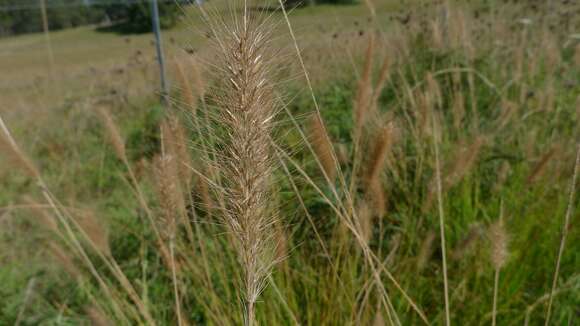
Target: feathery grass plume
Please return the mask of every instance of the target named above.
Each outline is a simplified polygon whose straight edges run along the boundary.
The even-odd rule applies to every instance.
[[[368,159],[367,164],[364,170],[365,176],[364,181],[368,188],[374,182],[378,180],[383,169],[386,160],[390,150],[395,141],[397,133],[392,121],[380,129],[375,137],[372,152]]]
[[[490,240],[491,248],[491,261],[494,268],[499,270],[504,267],[508,257],[508,235],[505,229],[504,223],[502,219],[494,223],[489,227],[488,236]]]
[[[366,190],[366,195],[367,199],[370,203],[372,205],[374,216],[383,217],[386,213],[387,205],[387,201],[384,190],[382,184],[379,179],[373,179]]]
[[[176,233],[178,216],[185,215],[184,211],[185,205],[181,190],[179,185],[177,173],[175,170],[175,165],[172,161],[176,159],[171,156],[166,155],[164,156],[159,156],[154,159],[154,170],[155,182],[161,210],[162,218],[158,223],[161,234],[165,241],[174,239]]]
[[[96,107],[96,109],[103,123],[108,134],[109,140],[119,160],[128,163],[127,155],[126,154],[125,143],[122,136],[109,111],[104,105],[100,105]]]
[[[55,242],[49,242],[48,245],[49,249],[49,253],[54,259],[69,275],[73,277],[78,278],[82,277],[82,272],[78,268],[74,261],[60,245]]]
[[[371,102],[371,108],[372,112],[376,112],[378,109],[378,103],[382,92],[388,79],[391,65],[391,61],[389,57],[385,56],[383,63],[380,69],[379,73],[379,77],[375,87],[373,91],[373,94]]]
[[[444,43],[443,36],[439,22],[435,20],[430,21],[431,38],[431,42],[433,46],[436,50],[442,50],[444,47]]]
[[[367,244],[370,242],[372,236],[373,222],[373,215],[368,203],[364,200],[361,200],[357,206],[357,219],[358,219],[356,224],[358,231],[363,239]]]
[[[0,116],[0,152],[4,154],[10,163],[15,167],[20,169],[31,178],[38,179],[41,175],[32,162],[21,150],[13,139],[2,118]]]
[[[363,72],[358,82],[354,105],[354,123],[355,121],[354,138],[356,142],[360,137],[361,131],[368,114],[370,102],[372,99],[372,78],[373,56],[375,43],[373,34],[370,34],[366,51]]]
[[[445,170],[442,182],[442,191],[445,192],[459,183],[471,170],[477,162],[478,157],[481,150],[486,141],[485,137],[479,135],[471,144],[467,145],[463,144],[459,144],[453,156],[452,164],[448,165]],[[422,209],[424,213],[431,208],[436,194],[437,176],[434,176],[429,184],[426,197]]]
[[[177,274],[181,267],[176,261],[174,253],[174,247],[176,240],[178,218],[181,218],[182,222],[189,224],[185,210],[185,203],[181,189],[177,170],[173,161],[175,159],[171,156],[164,154],[155,158],[154,163],[154,172],[156,183],[157,191],[161,208],[161,214],[162,218],[158,222],[162,240],[167,243],[167,247],[160,245],[161,254],[165,263],[172,273],[172,278],[174,285],[176,316],[177,314],[178,325],[183,325],[183,317],[181,309],[179,290],[177,278]]]
[[[209,185],[206,179],[198,175],[194,184],[194,189],[195,197],[200,201],[201,207],[207,214],[210,219],[212,218],[212,210],[214,205],[211,196],[210,192]]]
[[[493,187],[493,191],[496,192],[500,191],[503,186],[505,183],[509,175],[511,170],[511,166],[508,161],[504,161],[501,166],[497,175],[497,178],[495,183]]]
[[[454,155],[454,164],[451,165],[445,176],[444,187],[446,190],[456,185],[460,181],[472,170],[476,163],[482,148],[486,142],[486,138],[483,136],[478,136],[470,145],[459,145],[458,150]]]
[[[419,90],[414,92],[413,96],[415,103],[415,110],[412,111],[416,121],[416,127],[419,131],[420,135],[424,137],[429,137],[433,130],[432,126],[429,122],[433,113],[434,115],[432,98],[427,92],[423,92]]]
[[[433,75],[430,71],[426,76],[427,89],[427,93],[431,100],[430,102],[433,104],[437,104],[437,107],[441,107],[443,102],[442,93],[439,84],[433,76]]]
[[[184,103],[194,117],[196,116],[197,105],[192,88],[191,83],[179,59],[174,60],[176,75],[177,73],[177,81],[179,85],[181,97]]]
[[[192,162],[187,142],[188,137],[187,133],[177,116],[171,114],[162,124],[161,129],[166,153],[171,157],[170,161],[173,166],[172,168],[177,174],[171,176],[178,177],[174,180],[179,180],[184,191],[190,187],[193,171],[189,166],[193,163]]]
[[[86,308],[85,309],[87,315],[90,321],[92,326],[111,326],[115,324],[107,317],[106,313],[102,311],[99,307],[93,305]]]
[[[459,243],[454,249],[451,255],[452,259],[457,261],[462,259],[473,250],[475,245],[477,244],[483,233],[482,231],[482,227],[478,222],[469,226],[467,233]]]
[[[545,326],[549,325],[553,300],[559,276],[560,267],[567,236],[570,229],[570,221],[573,213],[578,173],[580,166],[580,142],[576,146],[576,157],[574,165],[568,200],[568,204],[565,215],[562,230],[559,249],[551,288],[546,316]]]
[[[463,120],[465,116],[465,100],[463,94],[460,92],[455,92],[453,102],[452,110],[453,114],[453,124],[456,130],[461,130],[461,125]]]
[[[34,214],[42,226],[48,230],[58,235],[59,230],[58,225],[56,218],[52,215],[48,213],[46,209],[44,209],[42,205],[38,203],[26,194],[23,198],[24,203],[27,205]]]
[[[337,160],[339,164],[344,165],[349,163],[349,155],[347,146],[341,143],[336,145],[336,154]]]
[[[516,113],[518,109],[518,108],[517,104],[513,102],[506,99],[504,99],[501,103],[501,111],[497,119],[497,123],[498,125],[497,130],[501,130],[511,121],[513,117]]]
[[[217,162],[222,176],[225,202],[225,208],[222,213],[225,224],[234,237],[243,276],[244,308],[244,320],[246,325],[255,325],[255,305],[267,281],[267,277],[275,263],[274,213],[270,196],[272,173],[272,149],[271,138],[276,107],[273,98],[273,85],[270,79],[273,58],[270,49],[270,36],[268,28],[258,18],[250,17],[247,4],[244,4],[243,16],[235,20],[229,25],[221,25],[222,30],[215,32],[223,58],[222,83],[216,91],[216,101],[220,114],[219,122],[226,132],[226,138],[222,149],[222,153]]]
[[[193,90],[197,97],[203,102],[205,101],[205,97],[207,89],[206,83],[201,69],[200,68],[200,64],[196,58],[190,55],[190,65],[188,66],[190,69],[190,75],[193,80],[193,84],[194,88]]]
[[[543,175],[550,160],[555,156],[559,149],[557,145],[555,145],[547,152],[543,155],[535,165],[531,171],[526,179],[526,184],[530,185],[534,183]]]
[[[326,174],[331,181],[335,179],[336,173],[336,166],[333,157],[333,147],[329,136],[326,131],[326,129],[322,120],[317,114],[312,114],[310,120],[310,142],[314,151]]]
[[[433,253],[433,243],[436,238],[436,233],[433,231],[429,231],[426,236],[425,236],[420,248],[419,253],[417,257],[417,261],[416,266],[418,273],[421,273],[427,265]]]
[[[102,221],[97,220],[97,219],[93,212],[89,211],[85,211],[78,217],[77,221],[78,225],[91,243],[95,246],[94,247],[102,253],[109,256],[111,252],[108,239],[108,231],[105,225]]]

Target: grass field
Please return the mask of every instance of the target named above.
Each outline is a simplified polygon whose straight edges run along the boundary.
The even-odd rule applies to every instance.
[[[269,17],[266,25],[244,25],[242,9],[232,14],[222,2],[214,1],[206,8],[212,15],[208,26],[195,8],[189,8],[185,22],[163,34],[171,84],[171,105],[159,104],[158,77],[152,34],[120,35],[87,27],[50,33],[55,64],[50,68],[44,35],[28,35],[0,40],[0,325],[489,325],[574,325],[580,322],[580,247],[578,177],[580,146],[580,24],[579,5],[570,1],[550,5],[528,0],[509,4],[493,1],[434,3],[423,1],[371,1],[356,5],[306,7],[289,13],[250,11],[252,16]]]

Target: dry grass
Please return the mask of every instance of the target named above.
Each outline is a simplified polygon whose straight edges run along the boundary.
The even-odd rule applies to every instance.
[[[97,113],[101,124],[94,123],[94,112],[67,113],[76,129],[30,141],[29,158],[1,120],[0,148],[12,162],[5,182],[16,194],[0,208],[0,223],[20,235],[31,235],[35,248],[43,248],[70,277],[61,284],[75,286],[77,296],[63,298],[61,289],[37,287],[38,297],[48,294],[59,312],[29,304],[17,311],[40,312],[98,324],[214,324],[218,325],[349,324],[372,325],[510,323],[566,320],[574,300],[567,295],[579,287],[570,252],[578,246],[568,240],[578,232],[571,227],[579,156],[570,151],[575,141],[574,86],[566,86],[566,78],[573,76],[574,44],[548,27],[514,24],[515,6],[488,12],[475,5],[420,5],[416,11],[390,12],[389,30],[380,26],[382,4],[368,2],[370,21],[360,17],[339,25],[312,25],[313,33],[293,32],[303,12],[258,12],[243,6],[234,11],[200,13],[209,23],[207,37],[216,47],[194,55],[175,54],[176,100],[153,118],[141,107],[131,109],[131,92],[83,104]],[[562,228],[551,289],[542,280],[556,229]],[[283,94],[297,91],[300,107],[282,104]],[[293,44],[298,58],[279,64],[287,49],[280,44]],[[561,226],[547,215],[568,203]],[[8,262],[19,262],[25,256],[15,244]],[[484,225],[488,225],[489,252],[480,247]],[[573,181],[567,199],[562,186],[570,174]],[[323,10],[326,15],[336,7],[305,9],[308,14]],[[53,120],[64,124],[68,116],[58,111]],[[490,218],[501,198],[499,219]],[[278,72],[292,80],[277,85]],[[213,73],[209,79],[200,71],[202,66]],[[12,215],[34,215],[18,222]],[[1,232],[1,241],[18,244]],[[546,317],[538,313],[537,307],[547,307]],[[63,134],[68,141],[54,144]],[[577,158],[572,174],[568,165]],[[132,77],[125,74],[128,90]]]

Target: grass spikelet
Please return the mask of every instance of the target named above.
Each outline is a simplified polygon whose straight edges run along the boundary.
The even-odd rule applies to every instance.
[[[207,88],[206,84],[199,62],[192,56],[190,60],[191,64],[189,65],[190,69],[191,77],[193,80],[194,92],[201,101],[204,102]]]
[[[7,158],[9,162],[15,167],[20,169],[30,177],[36,179],[40,177],[40,174],[32,162],[22,151],[18,146],[14,140],[11,134],[4,123],[3,119],[0,116],[0,150]]]
[[[426,77],[427,87],[427,93],[429,97],[430,95],[431,101],[429,101],[433,104],[437,104],[437,108],[442,106],[442,94],[441,89],[438,82],[437,82],[432,73],[428,73]]]
[[[417,263],[416,265],[418,273],[424,270],[432,255],[434,247],[433,246],[434,241],[436,238],[436,233],[433,231],[429,231],[426,236],[425,236],[420,248],[419,253],[417,257]]]
[[[359,232],[361,236],[367,244],[370,242],[372,235],[372,231],[373,223],[372,219],[373,215],[372,216],[372,211],[367,202],[362,199],[357,206],[357,213],[356,215],[358,219],[357,222],[357,227]]]
[[[379,77],[374,90],[372,99],[371,103],[371,107],[373,112],[377,111],[378,105],[379,100],[382,92],[388,79],[391,65],[391,61],[388,56],[385,56],[381,67],[379,73]]]
[[[177,226],[177,218],[184,215],[183,211],[185,206],[182,194],[180,189],[178,180],[173,162],[174,158],[170,156],[164,156],[162,157],[156,157],[154,163],[154,172],[158,197],[161,208],[161,214],[162,218],[159,222],[159,228],[164,239],[167,240],[174,239]]]
[[[108,239],[108,231],[105,226],[103,222],[98,220],[92,211],[87,211],[82,213],[77,220],[78,224],[82,231],[94,247],[102,253],[109,256],[111,252]]]
[[[458,261],[462,259],[472,252],[474,248],[483,234],[481,225],[477,223],[469,226],[467,233],[464,237],[454,249],[451,256],[454,260]]]
[[[176,76],[180,91],[181,96],[183,103],[189,110],[193,116],[196,116],[197,105],[196,101],[190,81],[185,71],[183,66],[180,61],[176,58],[175,63],[175,69],[177,76]]]
[[[101,105],[96,107],[96,109],[106,130],[108,134],[109,140],[119,160],[128,163],[126,152],[125,144],[122,136],[108,109],[105,106]]]
[[[476,140],[468,146],[460,144],[454,154],[452,162],[445,170],[442,182],[442,191],[445,192],[459,183],[471,170],[475,165],[482,147],[485,143],[485,138],[482,136],[476,138]],[[426,197],[422,209],[425,213],[432,205],[436,194],[437,176],[434,176],[428,185]]]
[[[57,220],[56,221],[55,217],[48,213],[46,209],[43,209],[42,205],[33,200],[30,196],[26,195],[23,198],[24,203],[28,206],[43,227],[50,231],[55,233],[55,234],[59,232]]]
[[[274,219],[270,193],[272,173],[272,153],[271,138],[274,116],[276,112],[272,94],[273,90],[269,77],[272,57],[268,51],[270,39],[265,26],[249,15],[247,6],[242,16],[229,26],[224,26],[224,33],[217,33],[223,58],[223,73],[221,77],[220,94],[216,94],[216,102],[220,111],[220,123],[226,131],[226,138],[218,164],[224,181],[225,207],[223,214],[224,222],[234,237],[243,276],[244,310],[244,320],[246,325],[255,325],[255,304],[264,287],[268,276],[274,263],[275,251],[273,223]]]
[[[368,187],[379,178],[390,150],[394,142],[395,134],[395,128],[392,123],[391,123],[380,129],[380,130],[375,138],[373,148],[365,169],[365,182]]]
[[[444,189],[446,190],[456,185],[460,181],[472,170],[476,163],[481,150],[487,140],[482,136],[478,136],[472,143],[467,146],[459,146],[458,151],[454,155],[454,164],[452,164],[446,174],[444,182]]]
[[[526,184],[530,185],[534,183],[543,175],[550,160],[554,157],[558,150],[557,146],[555,146],[545,153],[535,165],[531,171],[526,179]]]
[[[312,147],[326,174],[331,181],[335,179],[336,173],[336,166],[332,156],[333,148],[330,139],[323,122],[319,116],[315,114],[313,114],[310,119],[310,140]]]
[[[493,224],[489,227],[488,236],[490,240],[491,248],[491,262],[495,269],[499,269],[503,268],[507,260],[508,256],[508,236],[503,221],[499,220]]]
[[[49,242],[48,246],[49,248],[49,253],[54,259],[70,276],[78,278],[82,277],[82,273],[77,267],[74,261],[60,245],[54,242]]]
[[[210,192],[209,186],[207,180],[199,176],[196,179],[194,186],[195,197],[199,200],[201,204],[201,208],[205,211],[211,220],[212,214],[213,202],[211,197]]]
[[[460,130],[462,123],[463,120],[465,116],[465,100],[463,95],[461,92],[457,92],[454,96],[453,105],[453,123],[456,130]]]
[[[185,130],[177,117],[172,115],[163,123],[161,127],[165,151],[171,158],[170,160],[176,175],[173,176],[178,178],[174,179],[179,181],[186,190],[189,187],[193,172],[189,166],[192,164],[187,142],[188,137]]]
[[[86,313],[90,320],[92,326],[110,326],[114,325],[114,323],[110,321],[106,314],[98,307],[96,306],[90,306],[85,309]]]
[[[368,45],[366,50],[364,67],[362,74],[358,82],[354,105],[354,119],[355,125],[354,136],[355,140],[359,139],[361,131],[368,113],[370,102],[372,98],[372,74],[374,46],[374,36],[372,33],[369,37]]]
[[[379,179],[376,179],[372,181],[367,190],[367,197],[371,204],[373,209],[374,216],[383,217],[386,213],[387,205],[387,201],[384,190],[381,183]]]

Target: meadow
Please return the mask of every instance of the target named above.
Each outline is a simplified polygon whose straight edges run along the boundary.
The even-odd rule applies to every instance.
[[[163,33],[171,91],[167,102],[160,101],[158,71],[152,34],[114,34],[90,26],[51,33],[52,63],[48,58],[44,35],[36,34],[0,39],[0,325],[575,325],[580,322],[580,247],[578,177],[580,162],[580,5],[570,1],[366,1],[353,5],[327,5],[281,10],[273,0],[270,7],[214,0],[200,8],[188,7],[181,25]]]

